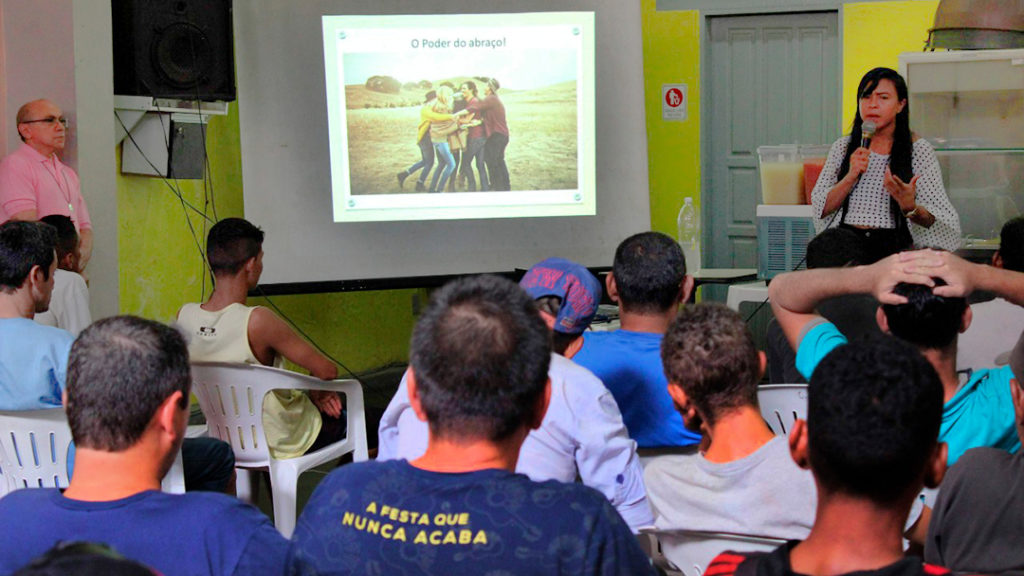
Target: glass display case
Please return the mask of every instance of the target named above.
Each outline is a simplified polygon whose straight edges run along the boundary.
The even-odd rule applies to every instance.
[[[915,132],[930,141],[936,149],[949,198],[959,213],[966,247],[979,249],[996,248],[1002,222],[1020,214],[1024,204],[1024,50],[983,50],[912,53],[900,54],[900,72],[908,81],[911,125]]]

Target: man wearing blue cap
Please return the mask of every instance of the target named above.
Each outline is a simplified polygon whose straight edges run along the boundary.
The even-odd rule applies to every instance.
[[[648,503],[635,443],[629,438],[617,405],[608,390],[592,373],[568,359],[582,345],[582,334],[594,317],[601,297],[601,283],[583,266],[561,258],[551,258],[534,265],[519,283],[537,304],[541,315],[553,332],[553,352],[549,370],[552,392],[549,408],[540,428],[531,431],[522,446],[516,470],[536,481],[553,479],[573,483],[578,475],[585,484],[602,492],[634,531],[653,524],[653,516]],[[405,458],[411,460],[421,456],[427,449],[428,425],[417,418],[410,405],[406,379],[404,379],[382,418],[379,431],[380,444],[378,460]]]

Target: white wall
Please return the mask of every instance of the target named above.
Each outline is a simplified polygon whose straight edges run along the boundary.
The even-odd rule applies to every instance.
[[[92,311],[95,319],[118,313],[117,199],[112,84],[112,42],[110,4],[109,0],[0,0],[0,100],[0,154],[10,153],[20,144],[14,120],[18,107],[32,99],[43,97],[53,100],[63,109],[71,128],[62,160],[78,172],[94,226],[95,242],[93,258],[89,266]]]
[[[72,0],[1,0],[3,15],[3,50],[5,63],[3,73],[6,98],[3,109],[5,123],[6,151],[13,151],[20,144],[14,120],[18,108],[27,101],[43,97],[53,100],[62,108],[70,122],[71,129],[62,161],[77,169],[78,159],[77,151],[78,145],[75,80],[72,14]]]

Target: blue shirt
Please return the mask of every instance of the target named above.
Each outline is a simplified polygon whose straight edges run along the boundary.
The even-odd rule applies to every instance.
[[[701,435],[685,429],[683,420],[667,391],[667,382],[660,355],[662,334],[617,330],[609,332],[585,332],[583,348],[572,358],[576,363],[590,370],[604,383],[617,402],[627,429],[640,448],[686,446],[698,443]]]
[[[1015,454],[1020,448],[1010,387],[1013,374],[1008,365],[998,369],[974,371],[969,379],[943,407],[942,421],[938,441],[948,443],[948,465],[952,466],[967,449],[978,447],[996,447]],[[796,365],[802,374],[809,379],[817,365],[832,350],[848,341],[832,323],[823,322],[811,327],[802,338],[798,347]]]
[[[91,541],[107,543],[123,556],[143,563],[168,576],[284,575],[289,567],[289,544],[260,511],[226,495],[206,492],[177,495],[153,491],[145,491],[120,500],[104,502],[90,502],[67,499],[57,489],[22,489],[0,498],[0,575],[8,575],[44,553],[59,541]]]
[[[66,378],[69,352],[74,338],[68,331],[52,327],[40,325],[30,319],[20,318],[0,318],[0,410],[32,410],[58,407],[62,405],[62,394]]]
[[[579,477],[584,484],[602,492],[631,527],[637,531],[654,523],[643,480],[643,470],[635,450],[636,443],[628,436],[616,402],[603,384],[591,373],[570,360],[553,353],[548,374],[551,384],[551,400],[540,428],[530,431],[521,448],[515,471],[536,481],[553,480],[570,483]],[[417,459],[428,449],[429,425],[417,417],[410,404],[405,375],[381,419],[379,430],[379,448],[377,460]]]
[[[360,462],[335,469],[317,487],[298,521],[293,539],[296,556],[306,573],[325,576],[377,574],[402,575],[511,574],[522,575],[649,575],[653,570],[634,535],[603,496],[589,487],[551,481],[536,483],[521,475],[495,469],[458,473],[439,473],[417,469],[404,460]]]

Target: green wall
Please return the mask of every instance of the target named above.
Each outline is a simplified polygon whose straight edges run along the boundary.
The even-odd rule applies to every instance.
[[[117,180],[119,233],[120,312],[170,322],[182,304],[202,300],[209,295],[211,287],[208,276],[204,285],[203,263],[196,242],[192,237],[182,204],[161,178],[119,175]],[[273,301],[323,348],[353,370],[359,372],[394,363],[407,361],[409,337],[414,319],[412,304],[413,296],[426,297],[421,290],[396,290],[273,297]],[[244,216],[239,125],[237,103],[231,103],[229,116],[212,118],[208,126],[207,143],[216,211],[219,217]],[[171,182],[179,188],[184,199],[201,210],[205,207],[203,183],[197,179]],[[200,243],[204,244],[207,226],[200,214],[190,211],[190,219]],[[265,304],[260,297],[249,304]],[[211,205],[206,212],[212,216],[213,210]]]
[[[700,16],[697,10],[671,11],[656,11],[656,0],[642,0],[641,22],[643,34],[646,122],[648,143],[649,187],[652,229],[676,237],[676,217],[686,196],[693,198],[699,214],[701,185],[700,120]],[[689,103],[687,119],[683,121],[662,121],[661,86],[667,83],[687,83]]]

